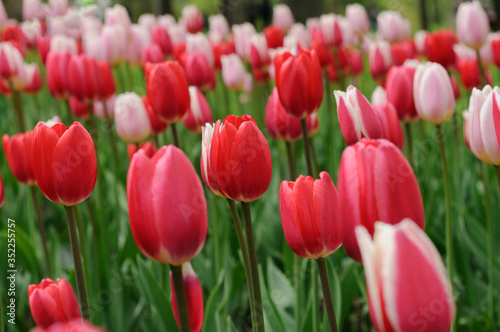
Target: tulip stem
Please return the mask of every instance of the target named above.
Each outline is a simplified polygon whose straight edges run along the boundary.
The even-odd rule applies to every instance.
[[[242,207],[243,211],[243,216],[246,236],[250,270],[252,286],[254,301],[255,323],[256,323],[255,328],[256,332],[265,331],[263,311],[262,304],[260,284],[255,244],[253,232],[253,228],[251,214],[250,203],[245,202],[241,202]]]
[[[452,285],[453,267],[453,240],[452,236],[451,213],[451,192],[449,175],[448,164],[446,157],[445,145],[443,133],[441,125],[436,125],[437,129],[438,141],[439,146],[441,155],[444,185],[445,194],[446,216],[445,232],[446,234],[446,252],[447,250],[446,260],[449,278]]]
[[[413,169],[415,166],[413,156],[413,143],[411,131],[411,124],[407,122],[405,124],[405,128],[407,136],[408,146],[408,159]]]
[[[246,280],[248,290],[250,307],[251,311],[252,324],[255,328],[255,320],[253,288],[252,287],[250,269],[248,253],[246,242],[243,231],[240,219],[238,214],[236,205],[234,200],[227,199],[229,205],[239,244],[243,260],[243,263]]]
[[[172,130],[173,140],[174,145],[179,148],[180,148],[180,145],[177,131],[176,124],[177,123],[172,123],[170,126]]]
[[[34,103],[35,109],[35,114],[37,118],[37,120],[41,120],[42,119],[41,112],[41,107],[39,99],[37,94],[33,94],[32,97]]]
[[[301,125],[303,136],[304,147],[304,151],[306,162],[307,172],[309,176],[313,176],[312,166],[311,162],[310,149],[309,139],[307,133],[307,129],[306,118],[303,118],[299,121],[301,121]]]
[[[495,170],[497,181],[499,192],[500,194],[500,166],[496,165],[498,166],[495,166]]]
[[[480,75],[481,82],[481,86],[485,86],[486,84],[486,80],[485,73],[479,50],[477,48],[476,52],[478,64]]]
[[[47,241],[45,229],[36,193],[36,189],[35,186],[30,186],[31,195],[37,219],[37,223],[39,231],[43,249],[46,268],[49,278],[52,278],[52,273],[50,256],[47,244]]]
[[[296,179],[296,173],[294,161],[293,156],[292,143],[290,142],[285,142],[286,148],[287,156],[289,171],[290,179],[292,180]]]
[[[489,312],[492,323],[494,320],[494,260],[495,235],[492,221],[491,216],[491,208],[489,196],[490,192],[489,183],[486,170],[485,172],[485,164],[481,161],[479,161],[480,165],[480,174],[481,178],[484,188],[484,198],[485,208],[487,227],[487,231],[489,236],[488,251],[488,276],[489,284],[488,296]]]
[[[73,118],[73,114],[71,110],[70,104],[69,103],[69,99],[65,99],[65,103],[66,107],[68,120],[68,124],[72,124],[74,119]]]
[[[171,270],[177,308],[179,320],[179,326],[181,332],[190,332],[191,330],[189,315],[186,297],[183,278],[182,271],[182,265],[177,266],[169,265]]]
[[[224,99],[226,110],[226,116],[230,115],[231,114],[229,98],[229,95],[227,87],[223,86]]]
[[[24,119],[24,115],[21,96],[20,93],[13,90],[12,83],[11,85],[12,97],[14,108],[14,112],[17,120],[19,132],[23,133],[26,131],[26,127]]]
[[[331,292],[328,277],[327,266],[325,258],[320,258],[316,260],[317,262],[322,288],[325,304],[326,311],[330,329],[331,332],[338,332],[337,324]]]
[[[67,219],[68,229],[69,236],[75,271],[75,275],[80,303],[80,308],[81,314],[83,319],[90,321],[88,302],[83,268],[82,263],[75,222],[75,206],[65,206],[66,215]]]
[[[106,101],[103,101],[104,115],[107,126],[107,130],[111,144],[112,156],[114,169],[116,174],[117,172],[121,174],[121,169],[119,161],[117,146],[113,130],[113,126],[112,121],[109,116],[108,113],[107,105]]]

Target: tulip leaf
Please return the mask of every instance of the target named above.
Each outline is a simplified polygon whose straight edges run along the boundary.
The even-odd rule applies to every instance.
[[[219,320],[215,313],[220,290],[224,280],[225,272],[224,270],[220,270],[219,277],[217,283],[212,289],[205,303],[204,316],[204,321],[202,331],[216,331],[216,325],[215,319]]]

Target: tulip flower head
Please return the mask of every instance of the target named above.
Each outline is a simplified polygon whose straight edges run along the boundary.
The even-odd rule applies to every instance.
[[[242,61],[240,57],[236,54],[230,54],[221,56],[222,72],[222,77],[223,81],[227,88],[235,90],[240,90],[243,88],[245,77],[245,69]]]
[[[2,142],[5,155],[10,169],[17,181],[27,185],[36,185],[36,180],[33,167],[33,134],[30,130],[26,132],[14,135],[10,137],[6,134],[3,135]]]
[[[115,123],[117,132],[120,137],[127,142],[139,142],[147,138],[151,133],[151,124],[143,102],[142,98],[133,92],[130,92],[121,94],[116,98],[114,114]]]
[[[418,120],[418,115],[415,106],[413,94],[413,89],[415,70],[412,66],[403,65],[401,66],[392,66],[388,73],[386,82],[387,100],[393,104],[397,111],[400,120],[404,122],[412,122]]]
[[[361,5],[357,3],[353,3],[355,4],[350,4],[346,6],[346,17],[348,21],[349,25],[353,32],[359,35],[365,34],[369,31],[370,27],[370,23],[368,15],[366,9]]]
[[[385,75],[393,63],[393,62],[390,50],[390,46],[388,42],[384,41],[377,41],[371,43],[369,47],[368,56],[369,66],[370,72],[373,78],[382,82]]]
[[[188,116],[182,121],[188,130],[192,132],[197,134],[201,134],[203,126],[207,123],[213,123],[212,112],[210,106],[208,102],[205,97],[198,88],[194,86],[189,86],[190,99],[190,103],[191,107]]]
[[[469,2],[464,2],[459,5],[456,17],[456,23],[458,39],[460,42],[476,50],[480,48],[485,42],[490,31],[489,19],[480,2],[476,0]]]
[[[284,32],[288,31],[293,25],[295,21],[293,14],[289,7],[285,4],[278,4],[273,7],[273,25],[278,27]]]

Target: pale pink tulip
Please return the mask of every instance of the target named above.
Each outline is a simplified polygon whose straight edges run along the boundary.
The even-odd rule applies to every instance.
[[[116,99],[114,113],[115,124],[118,135],[126,142],[139,142],[147,138],[151,133],[151,127],[149,118],[143,103],[142,98],[133,92],[120,94]]]
[[[201,33],[194,34],[188,34],[186,41],[186,53],[193,53],[198,51],[204,54],[207,60],[211,67],[215,66],[214,65],[214,57],[213,50],[211,46],[210,42],[205,34]]]
[[[218,15],[213,15],[209,16],[209,30],[208,34],[210,41],[214,44],[218,44],[227,39],[229,32],[229,26],[227,21],[225,17],[221,14],[216,14]]]
[[[291,10],[290,9],[286,4],[278,4],[273,7],[273,25],[277,26],[284,32],[288,31],[292,26],[295,22],[295,20]]]
[[[407,19],[403,18],[399,12],[391,11],[384,11],[379,13],[377,17],[377,25],[378,33],[382,39],[386,40],[390,43],[395,43],[411,37],[411,27],[410,23]]]
[[[457,37],[460,42],[474,49],[478,49],[485,43],[488,33],[490,32],[489,19],[480,2],[476,0],[473,1],[461,3],[458,9],[456,17]]]
[[[243,88],[245,81],[245,69],[242,61],[240,57],[236,54],[231,54],[229,55],[224,55],[221,57],[222,71],[222,77],[223,81],[227,88],[235,90],[240,90]]]
[[[364,35],[369,31],[370,27],[370,23],[368,15],[365,8],[361,5],[357,3],[346,6],[346,13],[345,15],[348,21],[349,25],[355,34]]]

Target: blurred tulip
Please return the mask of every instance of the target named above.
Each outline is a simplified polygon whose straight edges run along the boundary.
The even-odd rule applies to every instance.
[[[222,123],[220,119],[213,125],[207,124],[202,129],[202,145],[201,168],[202,177],[206,185],[213,193],[236,201],[249,202],[256,200],[264,194],[270,185],[272,173],[271,155],[268,143],[251,116],[245,115],[241,118],[230,114]]]
[[[144,13],[140,15],[138,19],[138,24],[143,27],[149,32],[151,32],[152,28],[157,24],[156,17],[154,14],[148,13]]]
[[[414,76],[413,93],[416,110],[419,116],[426,121],[435,124],[441,124],[451,118],[453,114],[455,106],[455,99],[452,84],[447,72],[441,64],[427,62],[418,66]]]
[[[212,90],[215,86],[215,73],[213,67],[210,66],[204,54],[200,52],[196,51],[186,55],[185,64],[185,71],[187,80],[189,85],[193,85],[198,87],[204,90]]]
[[[301,23],[297,23],[293,24],[289,31],[287,36],[289,37],[293,37],[301,47],[301,49],[308,48],[310,48],[309,47],[311,43],[311,35],[310,33],[305,26]]]
[[[47,329],[53,324],[59,322],[67,322],[81,317],[77,298],[73,289],[70,283],[64,279],[57,278],[57,283],[50,279],[43,279],[39,285],[33,284],[29,285],[28,290],[29,304],[33,318],[38,327],[42,329]]]
[[[426,48],[426,39],[429,34],[430,33],[426,30],[418,30],[414,35],[414,41],[417,53],[417,54],[421,55],[425,54]]]
[[[335,47],[339,47],[343,42],[343,33],[342,28],[340,22],[339,16],[332,14],[324,14],[320,16],[320,25],[322,40],[327,48]]]
[[[473,1],[461,3],[458,8],[456,16],[456,24],[458,40],[469,47],[478,50],[485,42],[490,31],[489,19],[480,2],[476,0]]]
[[[154,64],[156,63],[160,63],[164,61],[164,56],[162,51],[160,47],[156,44],[151,44],[143,49],[142,56],[142,66],[145,67],[146,63],[150,63]]]
[[[375,222],[382,221],[391,224],[399,223],[403,218],[412,218],[420,228],[424,229],[424,214],[421,194],[415,175],[410,165],[400,150],[392,143],[384,139],[378,140],[363,139],[359,142],[346,148],[342,154],[338,176],[338,206],[343,207],[338,210],[338,221],[341,239],[344,247],[350,257],[361,263],[361,256],[355,234],[355,230],[358,225],[366,227],[369,233],[373,235]]]
[[[165,131],[167,129],[168,125],[167,123],[158,118],[156,114],[154,112],[147,96],[143,96],[142,99],[143,103],[149,119],[151,127],[151,132],[155,135]]]
[[[110,65],[105,61],[96,61],[98,72],[98,81],[100,81],[100,87],[97,92],[98,93],[97,98],[100,100],[106,100],[115,94],[116,88],[113,74]]]
[[[25,185],[36,185],[36,180],[33,167],[33,134],[30,130],[26,132],[14,135],[10,137],[5,133],[2,138],[3,149],[10,169],[16,180]]]
[[[473,59],[471,60],[462,60],[457,62],[458,72],[460,76],[460,79],[465,88],[470,91],[474,88],[478,88],[482,87],[480,75],[480,71],[477,59]]]
[[[234,44],[231,40],[227,42],[223,42],[212,46],[214,57],[214,65],[216,70],[220,70],[222,69],[221,58],[222,56],[227,55],[234,54],[235,52],[234,48]]]
[[[376,105],[380,105],[386,102],[387,100],[387,95],[386,91],[383,87],[379,86],[377,86],[373,92],[371,96],[371,104],[375,106]]]
[[[162,147],[151,159],[143,149],[135,153],[130,164],[127,179],[127,195],[130,225],[136,244],[144,255],[161,263],[175,265],[180,265],[194,258],[201,250],[205,242],[207,230],[207,207],[202,184],[194,168],[189,160],[179,148],[171,145]]]
[[[68,128],[62,124],[58,123],[50,127],[39,122],[33,131],[33,168],[38,185],[45,197],[55,203],[67,206],[76,205],[89,197],[94,188],[97,176],[97,162],[94,144],[90,135],[80,123],[75,122]]]
[[[51,37],[49,36],[43,36],[38,38],[36,42],[39,56],[43,63],[44,64],[46,63],[46,59],[48,54],[50,50]]]
[[[256,32],[255,27],[250,23],[247,22],[240,25],[233,25],[232,29],[233,37],[235,48],[236,53],[243,59],[247,59],[248,57],[247,49],[247,45],[250,39]]]
[[[131,37],[128,41],[127,47],[126,58],[127,62],[132,65],[142,65],[142,58],[143,50],[147,47],[152,44],[152,38],[150,33],[148,29],[142,26],[138,25],[132,25],[131,30]]]
[[[93,109],[94,113],[98,118],[103,119],[113,119],[114,117],[114,108],[116,97],[114,94],[104,101],[95,101],[93,105]]]
[[[346,6],[346,13],[345,15],[348,21],[349,25],[353,32],[359,35],[364,35],[369,31],[370,27],[370,23],[368,15],[366,9],[361,5],[357,3],[353,3],[355,4],[350,4]]]
[[[416,50],[413,41],[405,41],[401,42],[392,44],[390,48],[391,52],[391,56],[393,63],[393,65],[398,66],[402,65],[406,60],[410,59],[414,59],[416,55]]]
[[[276,74],[276,84],[282,104],[286,111],[290,114],[299,118],[303,118],[315,111],[320,107],[323,97],[323,84],[320,63],[315,51],[310,51],[302,50],[298,56],[293,56],[288,52],[282,53],[275,56],[274,61],[274,65]]]
[[[179,22],[183,24],[189,33],[197,33],[203,31],[203,17],[200,11],[196,6],[192,5],[187,5],[182,10],[182,15]]]
[[[227,39],[229,34],[229,25],[224,15],[220,14],[216,14],[218,15],[213,15],[209,16],[209,30],[208,35],[211,42],[215,44],[219,44]]]
[[[35,47],[38,38],[42,37],[42,28],[39,20],[35,19],[37,20],[31,21],[25,21],[21,23],[21,29],[26,39],[27,39],[28,47],[31,48]]]
[[[0,1],[0,30],[2,30],[5,26],[7,24],[8,20],[9,19],[6,11],[2,1]]]
[[[414,77],[416,69],[410,66],[403,65],[401,66],[393,66],[389,71],[386,82],[387,100],[394,105],[400,120],[406,123],[416,121],[419,117],[416,110],[414,101],[413,92]]]
[[[69,80],[68,73],[69,65],[71,58],[71,54],[67,52],[50,51],[47,57],[46,62],[46,74],[47,86],[52,96],[57,99],[66,99],[69,94]]]
[[[40,0],[23,0],[22,3],[22,14],[23,20],[28,21],[35,19],[44,17],[45,13],[44,9]]]
[[[116,4],[112,7],[106,8],[105,13],[105,25],[109,26],[114,25],[119,25],[123,27],[128,34],[131,24],[131,20],[128,13],[126,8],[120,4]]]
[[[66,74],[68,75],[68,84],[70,93],[81,101],[86,103],[93,102],[95,99],[99,99],[102,86],[102,79],[100,74],[100,70],[95,59],[82,54],[82,55],[71,57]]]
[[[423,331],[444,332],[450,330],[455,316],[455,309],[450,282],[446,274],[446,270],[438,250],[422,229],[417,226],[411,219],[404,219],[399,224],[389,225],[382,222],[376,222],[374,236],[363,226],[357,226],[356,235],[360,247],[364,268],[367,287],[370,317],[377,331],[406,331],[410,332]],[[411,285],[419,284],[418,289]]]
[[[26,64],[25,67],[25,84],[24,91],[29,94],[35,94],[39,92],[41,90],[42,86],[42,80],[39,68],[36,64]]]
[[[151,32],[153,41],[153,42],[160,47],[164,57],[172,54],[172,43],[169,35],[167,31],[163,26],[158,25],[154,27],[153,28]]]
[[[273,6],[273,25],[277,26],[278,27],[284,32],[285,32],[290,29],[295,22],[295,20],[291,10],[290,9],[286,4],[278,4]]]
[[[145,153],[147,157],[152,158],[156,153],[157,152],[157,148],[154,143],[150,141],[145,141],[147,142],[140,143],[139,146],[139,150],[143,150]],[[127,147],[127,151],[129,158],[131,161],[134,155],[138,150],[137,145],[135,144],[128,144]]]
[[[411,28],[410,23],[407,19],[403,18],[399,12],[393,11],[383,11],[378,14],[377,19],[377,30],[380,37],[384,40],[390,43],[400,42],[405,39],[410,38],[411,34]]]
[[[282,31],[279,27],[271,25],[263,29],[263,32],[267,43],[267,47],[272,49],[276,48],[283,47],[284,37],[284,35]]]
[[[328,172],[320,172],[320,179],[314,180],[311,176],[305,177],[301,175],[295,182],[289,181],[282,181],[279,194],[281,220],[286,241],[294,253],[300,257],[313,259],[326,258],[340,247],[341,243],[337,223],[337,192]]]
[[[182,44],[186,42],[186,38],[187,32],[185,27],[181,24],[175,24],[167,28],[167,30],[171,39],[172,43],[172,44],[175,48],[176,45]]]
[[[270,64],[270,60],[266,38],[263,34],[255,34],[250,38],[248,46],[249,49],[248,52],[249,57],[248,60],[252,67],[259,69],[265,68]]]
[[[22,82],[24,82],[24,70],[25,66],[24,63],[24,59],[22,55],[18,49],[8,42],[0,42],[0,75],[3,79],[8,80],[13,84],[20,81],[17,85],[23,86]]]
[[[101,33],[101,45],[104,59],[111,65],[116,65],[121,63],[125,60],[127,52],[127,33],[124,27],[120,25],[112,25],[110,26],[105,26]]]
[[[373,78],[377,80],[382,80],[393,63],[390,50],[390,46],[387,42],[383,41],[378,41],[370,44],[368,54],[368,59],[370,72]]]
[[[490,164],[496,165],[500,165],[500,96],[500,89],[497,87],[492,88],[491,86],[487,85],[481,90],[474,88],[470,98],[469,109],[463,113],[465,137],[469,144],[471,152],[479,159]],[[465,127],[468,127],[467,132]]]
[[[202,328],[204,315],[203,296],[202,288],[197,276],[194,271],[190,262],[182,263],[182,274],[187,304],[189,318],[191,331],[195,332],[199,332]],[[173,283],[172,272],[170,272],[171,296],[171,301],[173,313],[178,326],[179,326],[179,319],[174,287]]]
[[[187,115],[190,105],[190,101],[187,80],[184,71],[177,62],[172,62],[168,61],[163,63],[146,66],[147,95],[155,113],[159,118],[168,123],[175,123],[179,122]]]
[[[74,55],[78,54],[77,44],[75,40],[73,38],[58,34],[51,37],[50,42],[50,51],[67,52],[71,53],[70,54]]]
[[[487,67],[488,66],[494,63],[492,46],[492,42],[495,40],[500,39],[500,35],[497,33],[492,33],[490,32],[487,37],[486,41],[480,49],[479,52],[482,64]]]
[[[193,53],[198,51],[204,54],[207,60],[211,67],[215,66],[214,65],[214,56],[212,48],[208,39],[203,33],[198,33],[193,35],[191,34],[187,36],[186,43],[186,53]]]
[[[49,0],[49,7],[51,15],[55,16],[60,15],[65,15],[69,7],[68,1],[66,0]]]
[[[350,85],[345,92],[337,90],[334,93],[337,104],[339,122],[341,130],[347,145],[352,145],[365,137],[374,139],[384,137],[381,124],[379,119],[373,108],[363,94],[357,89],[354,86]]]
[[[104,332],[104,330],[98,327],[93,326],[89,322],[79,319],[75,319],[67,322],[58,322],[51,325],[45,329],[40,329],[36,328],[29,331],[31,332],[69,332],[67,331],[76,332]]]
[[[243,63],[240,57],[236,54],[229,54],[221,57],[222,71],[222,77],[223,81],[227,88],[235,90],[242,90],[244,82],[245,70]]]
[[[402,128],[398,117],[398,113],[396,109],[392,103],[387,101],[377,105],[373,105],[373,108],[379,119],[381,124],[383,134],[382,137],[388,140],[394,144],[400,149],[402,149],[404,145],[404,136]]]
[[[183,122],[187,129],[192,132],[197,134],[201,134],[203,126],[207,123],[213,123],[212,112],[210,106],[205,97],[196,86],[189,86],[190,100],[190,108],[188,116],[183,120]]]
[[[117,96],[115,104],[114,117],[117,133],[125,142],[139,142],[147,138],[151,133],[151,128],[150,121],[141,97],[132,91],[127,93],[124,93]]]
[[[455,58],[453,50],[453,46],[457,43],[457,38],[453,30],[443,29],[432,32],[428,34],[425,40],[425,54],[430,62],[436,62],[440,64],[444,67],[448,69],[454,66],[455,62]]]
[[[84,53],[92,57],[97,60],[105,60],[104,54],[101,42],[101,37],[100,33],[92,32],[85,32],[82,37],[82,48]]]

